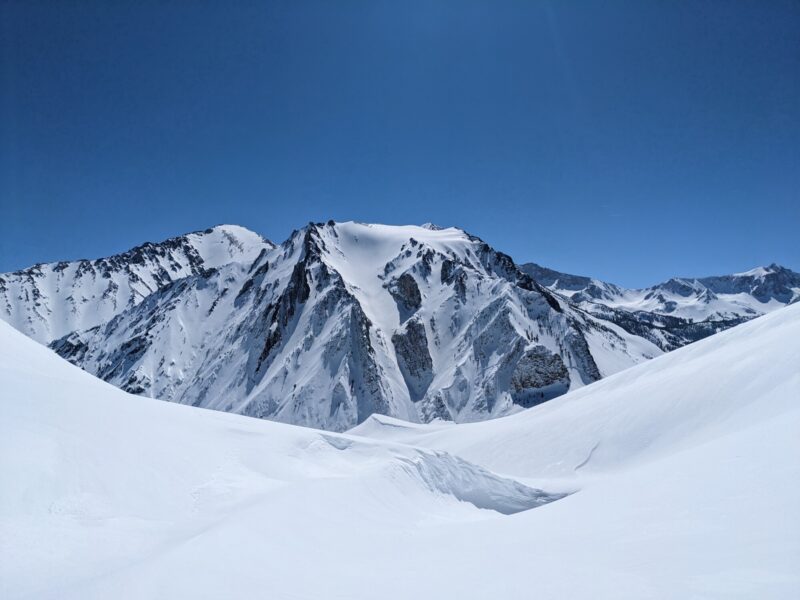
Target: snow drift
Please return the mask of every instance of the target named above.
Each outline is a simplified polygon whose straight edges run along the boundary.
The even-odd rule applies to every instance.
[[[387,517],[387,503],[404,511],[409,519],[479,519],[491,514],[509,514],[541,506],[566,495],[543,491],[493,473],[447,453],[354,438],[134,397],[81,371],[43,347],[0,322],[0,477],[0,542],[2,597],[87,597],[98,575],[124,570],[156,555],[166,556],[192,538],[220,528],[235,515],[256,512],[279,529],[281,520],[312,500],[312,512],[346,510],[352,518],[359,514]]]
[[[380,418],[368,421],[346,436],[132,397],[87,375],[4,325],[0,326],[0,541],[0,578],[3,598],[207,598],[267,596],[274,598],[529,598],[533,596],[580,598],[795,598],[800,590],[800,460],[800,306],[790,306],[516,415],[478,424],[414,424]]]

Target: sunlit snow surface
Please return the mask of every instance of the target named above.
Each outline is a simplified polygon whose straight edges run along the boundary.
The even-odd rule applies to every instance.
[[[797,598],[800,590],[800,306],[791,306],[628,370],[520,414],[474,425],[411,424],[379,416],[343,436],[130,396],[78,370],[4,324],[0,324],[0,595],[5,598],[526,598]]]

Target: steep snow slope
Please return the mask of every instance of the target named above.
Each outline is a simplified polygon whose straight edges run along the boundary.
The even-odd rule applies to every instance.
[[[122,254],[101,259],[39,264],[27,269],[0,275],[0,318],[41,343],[47,343],[73,331],[91,328],[109,320],[126,309],[136,305],[144,298],[176,280],[233,262],[251,263],[261,251],[274,247],[271,243],[245,228],[231,225],[222,225],[204,231],[187,234],[158,243],[146,243]]]
[[[518,270],[512,260],[463,230],[327,222],[308,226],[249,265],[233,264],[173,282],[104,325],[56,340],[52,346],[63,356],[101,378],[134,393],[231,412],[335,430],[348,429],[375,412],[422,422],[437,418],[460,421],[479,420],[521,410],[662,353],[657,345],[616,325],[596,319],[556,298]]]
[[[453,448],[483,464],[527,476],[527,484],[481,470],[455,456],[357,436],[330,434],[131,397],[65,364],[10,329],[0,326],[0,543],[0,579],[3,598],[212,598],[227,597],[399,599],[564,597],[582,599],[740,598],[789,599],[800,593],[800,464],[800,406],[800,307],[794,305],[519,414],[475,425],[394,424],[433,446]],[[549,497],[534,490],[542,482],[550,490],[575,493],[540,507]],[[387,423],[368,422],[358,430],[388,431]],[[487,503],[510,514],[476,508]]]
[[[631,312],[642,312],[658,314],[694,321],[734,321],[734,324],[772,311],[798,301],[800,297],[800,274],[776,264],[730,275],[699,278],[673,278],[666,282],[642,289],[628,289],[592,278],[561,273],[529,262],[519,268],[548,288],[568,297],[579,304],[596,303]]]

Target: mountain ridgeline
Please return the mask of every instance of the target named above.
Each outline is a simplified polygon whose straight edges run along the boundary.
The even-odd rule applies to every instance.
[[[775,264],[732,275],[697,278],[675,278],[644,289],[630,289],[588,277],[566,274],[531,263],[520,265],[520,269],[552,292],[569,299],[573,304],[598,317],[616,323],[628,331],[647,338],[666,351],[671,350],[800,300],[800,273]]]
[[[126,391],[180,403],[338,431],[353,427],[374,413],[423,422],[434,420],[475,421],[516,412],[798,299],[800,275],[774,266],[732,277],[673,281],[682,283],[632,291],[587,278],[568,276],[533,265],[519,265],[481,240],[456,228],[375,225],[332,222],[307,225],[278,246],[241,227],[223,226],[140,247],[107,259],[43,265],[0,276],[0,316],[19,330],[49,346],[75,364]]]

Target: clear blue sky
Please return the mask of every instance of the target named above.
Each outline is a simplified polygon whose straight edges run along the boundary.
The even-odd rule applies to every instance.
[[[310,220],[356,220],[399,224],[431,222],[462,227],[516,258],[629,285],[646,285],[672,276],[726,273],[776,261],[800,269],[800,4],[797,0],[643,1],[421,1],[221,2],[4,1],[0,6],[2,64],[0,142],[0,272],[38,262],[108,255],[139,243],[223,223],[242,224],[278,242]]]

